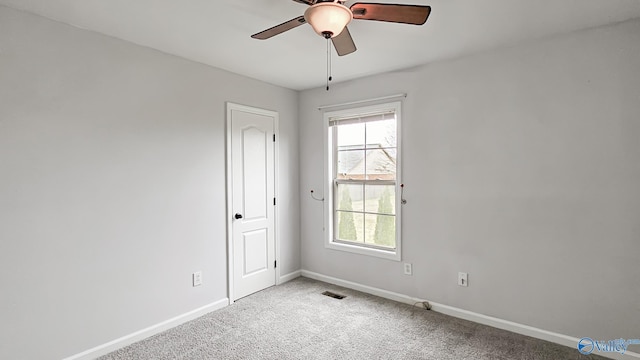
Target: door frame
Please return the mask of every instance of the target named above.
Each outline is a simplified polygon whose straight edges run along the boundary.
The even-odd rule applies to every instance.
[[[274,143],[274,197],[278,200],[279,168],[279,115],[277,111],[269,110],[230,102],[226,102],[226,205],[227,261],[227,292],[229,304],[234,304],[234,257],[233,234],[232,220],[233,212],[232,192],[233,188],[231,138],[232,140],[232,110],[242,111],[254,114],[268,116],[274,118],[274,132],[276,140]],[[276,199],[276,204],[274,207],[274,245],[275,261],[280,262],[279,219],[279,204]],[[275,285],[280,285],[280,270],[281,266],[275,266]]]

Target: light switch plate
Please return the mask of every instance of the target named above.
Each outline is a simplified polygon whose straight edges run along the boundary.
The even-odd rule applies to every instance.
[[[458,275],[458,285],[460,286],[467,287],[468,285],[468,274],[464,272],[459,272]]]

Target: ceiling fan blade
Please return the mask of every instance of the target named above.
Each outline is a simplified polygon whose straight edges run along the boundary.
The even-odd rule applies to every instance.
[[[353,19],[371,20],[410,24],[421,25],[425,23],[431,11],[431,6],[396,4],[364,3],[355,3],[350,8],[353,13]]]
[[[315,4],[318,1],[316,0],[293,0],[293,1],[304,4],[311,5]]]
[[[343,31],[337,36],[331,38],[334,46],[339,56],[343,56],[355,52],[357,49],[350,33],[346,26]]]
[[[257,39],[264,40],[294,28],[306,23],[304,16],[300,16],[283,23],[255,34],[250,37]]]

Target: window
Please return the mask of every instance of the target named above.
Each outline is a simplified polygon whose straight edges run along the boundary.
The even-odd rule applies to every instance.
[[[398,138],[400,119],[400,102],[325,113],[327,156],[326,164],[328,176],[326,193],[326,210],[329,230],[326,245],[330,248],[400,260],[399,198],[398,193],[399,185],[398,176],[400,148]]]

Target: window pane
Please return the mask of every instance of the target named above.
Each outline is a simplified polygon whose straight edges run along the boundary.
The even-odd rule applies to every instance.
[[[365,185],[365,202],[366,206],[365,211],[368,212],[379,213],[393,215],[395,214],[395,185],[369,185]]]
[[[367,148],[396,147],[397,140],[396,139],[396,119],[390,119],[392,120],[377,121],[366,123],[366,140]]]
[[[356,123],[358,124],[339,125],[337,129],[337,145],[340,150],[346,149],[357,148],[363,148],[365,143],[365,123]]]
[[[336,179],[355,179],[359,180],[364,179],[365,163],[365,150],[351,150],[347,151],[338,151],[338,161]]]
[[[395,225],[395,216],[381,215],[365,214],[365,243],[380,246],[395,248],[396,245],[395,240],[396,236]]]
[[[366,154],[366,174],[368,180],[395,180],[396,168],[396,153],[395,149],[381,149],[379,150],[368,150]]]
[[[363,203],[363,184],[337,184],[337,198],[338,202],[336,208],[338,210],[353,211],[357,211],[361,212],[364,210]]]
[[[329,128],[328,143],[332,148],[328,161],[333,190],[331,199],[325,203],[332,215],[332,221],[329,242],[347,243],[354,246],[329,245],[332,248],[384,257],[399,255],[394,252],[400,245],[396,235],[396,224],[400,209],[396,208],[397,165],[399,160],[398,137],[397,128],[400,119],[396,118],[399,107],[397,103],[331,112],[325,115]],[[387,252],[374,251],[374,247]]]
[[[336,238],[340,240],[363,243],[363,228],[364,218],[364,214],[340,211],[336,211]]]

